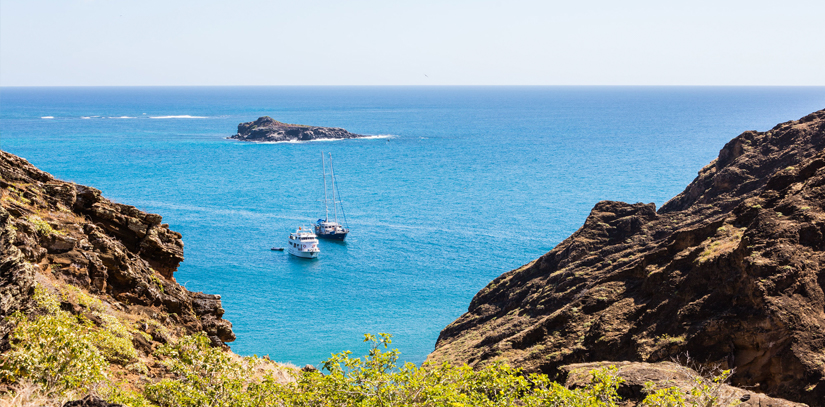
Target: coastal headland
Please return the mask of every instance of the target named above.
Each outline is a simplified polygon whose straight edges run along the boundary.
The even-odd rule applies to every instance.
[[[359,138],[368,136],[351,133],[342,128],[322,127],[282,123],[268,116],[264,116],[252,122],[240,123],[238,126],[238,132],[234,135],[227,138],[230,139],[251,142],[276,142],[299,141],[326,140],[345,139]]]
[[[610,361],[661,362],[688,355],[700,365],[733,369],[732,384],[815,406],[825,406],[825,220],[825,109],[796,120],[783,123],[766,132],[747,131],[729,141],[686,189],[657,210],[653,204],[606,201],[597,203],[581,228],[545,255],[519,268],[500,275],[474,296],[466,313],[442,331],[428,362],[466,363],[479,367],[502,361],[529,371],[561,376],[564,365],[581,362]]]
[[[104,299],[110,308],[149,317],[156,316],[168,328],[180,329],[180,333],[206,332],[215,347],[235,339],[231,323],[223,319],[220,296],[189,291],[175,281],[174,274],[183,258],[182,236],[163,223],[160,215],[142,212],[134,207],[113,202],[103,197],[100,191],[94,188],[58,180],[22,159],[0,150],[0,187],[2,191],[2,204],[0,208],[0,225],[5,229],[2,238],[4,272],[9,272],[0,290],[3,294],[0,308],[6,317],[12,310],[29,308],[35,283],[56,289],[63,281]],[[84,312],[77,304],[67,303],[63,306],[75,312]],[[0,347],[7,347],[8,338],[4,337]]]

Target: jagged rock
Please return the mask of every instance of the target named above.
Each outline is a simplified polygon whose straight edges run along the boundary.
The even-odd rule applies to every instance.
[[[497,278],[473,297],[467,312],[441,332],[429,361],[466,362],[477,366],[501,359],[526,370],[557,374],[561,365],[585,361],[664,361],[688,351],[698,362],[736,369],[731,384],[814,406],[825,405],[825,216],[825,109],[793,122],[781,123],[768,132],[746,131],[723,147],[718,158],[700,171],[698,177],[682,192],[654,213],[652,205],[599,202],[580,229],[541,258]]]
[[[73,237],[55,233],[50,234],[48,237],[46,243],[46,248],[48,253],[65,253],[70,251],[75,248],[78,240]]]
[[[314,366],[310,364],[308,364],[306,365],[300,369],[303,372],[318,372],[318,369]]]
[[[41,272],[53,273],[66,281],[99,295],[107,295],[123,304],[114,304],[115,308],[149,307],[180,317],[181,325],[188,332],[206,331],[220,340],[220,346],[235,339],[230,322],[222,319],[223,313],[219,296],[189,292],[174,280],[174,273],[184,258],[182,236],[163,223],[160,215],[145,213],[132,206],[115,203],[104,198],[98,189],[60,181],[34,167],[22,158],[0,151],[0,229],[0,247],[3,256],[0,263],[0,318],[24,307],[31,297],[34,281],[32,264],[37,264]],[[0,335],[8,332],[0,325]]]
[[[124,407],[120,404],[114,404],[106,402],[95,396],[87,395],[83,399],[79,400],[71,401],[65,403],[62,407]]]
[[[10,213],[0,206],[0,351],[8,350],[8,335],[11,328],[5,318],[16,311],[25,309],[31,302],[35,283],[33,267],[26,261],[23,253],[15,246],[16,240],[16,232],[13,226]],[[0,171],[4,167],[0,163]]]
[[[366,136],[351,133],[341,128],[322,127],[288,124],[277,121],[268,116],[264,116],[253,122],[242,123],[238,125],[238,133],[227,138],[243,141],[262,142],[305,141],[323,139],[346,139],[362,137]]]
[[[151,354],[153,348],[151,342],[138,333],[133,333],[132,338],[132,342],[136,349],[142,350],[145,354]]]

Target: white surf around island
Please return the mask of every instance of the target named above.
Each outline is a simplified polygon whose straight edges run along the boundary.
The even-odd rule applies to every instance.
[[[204,116],[181,115],[167,115],[165,116],[151,116],[148,118],[153,119],[205,119],[209,117]]]
[[[393,139],[401,136],[395,135],[367,135],[369,136],[350,138],[322,139],[308,140],[296,140],[274,141],[249,141],[229,139],[228,140],[240,142],[237,144],[246,144],[250,145],[261,144],[299,144],[315,142],[332,142],[352,140],[364,140],[387,139]]]
[[[174,115],[152,116],[144,116],[140,117],[123,115],[121,116],[101,116],[92,115],[88,116],[80,116],[80,119],[91,119],[95,118],[110,119],[152,119],[205,119],[210,118],[207,116],[181,115]],[[42,119],[53,119],[53,116],[43,116]]]

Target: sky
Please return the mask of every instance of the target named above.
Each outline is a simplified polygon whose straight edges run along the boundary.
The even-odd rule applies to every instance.
[[[771,86],[776,85],[825,86],[825,0],[746,1],[592,0],[571,1],[351,0],[346,1],[304,0],[279,1],[229,0],[0,0],[0,86],[179,86],[238,85],[730,85]]]

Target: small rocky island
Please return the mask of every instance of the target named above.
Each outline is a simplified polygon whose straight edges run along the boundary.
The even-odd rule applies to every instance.
[[[254,142],[274,142],[297,141],[304,141],[328,139],[347,139],[364,137],[368,136],[351,133],[341,128],[322,127],[283,123],[273,119],[268,116],[264,116],[253,122],[239,123],[237,134],[227,138],[243,141]]]

